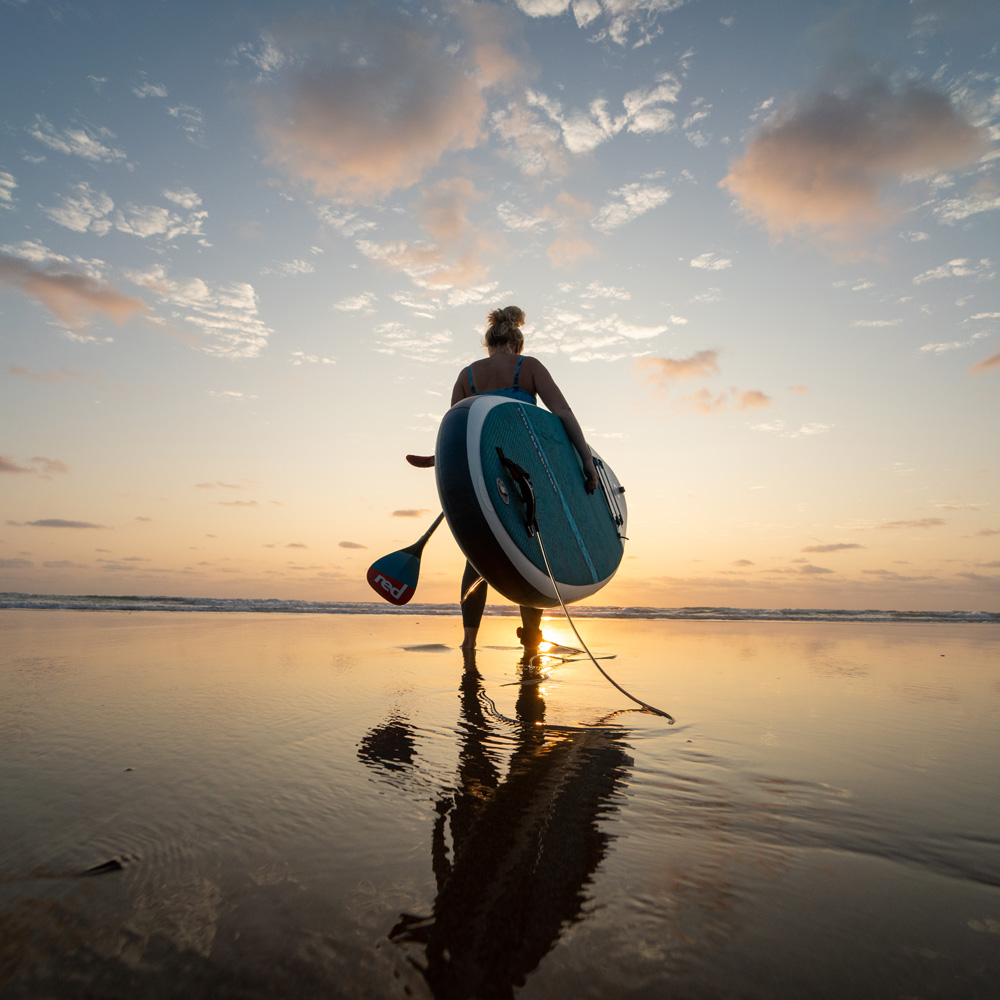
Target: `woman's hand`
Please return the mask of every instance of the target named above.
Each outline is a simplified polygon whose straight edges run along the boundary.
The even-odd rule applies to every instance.
[[[599,479],[597,471],[592,459],[584,463],[585,485],[585,489],[588,494],[592,494],[596,489],[599,483]]]

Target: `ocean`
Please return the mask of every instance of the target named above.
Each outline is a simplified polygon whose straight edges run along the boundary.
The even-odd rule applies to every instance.
[[[333,602],[246,598],[219,598],[119,595],[53,595],[0,592],[0,609],[74,610],[87,611],[151,611],[280,614],[447,616],[456,614],[455,604],[411,604],[401,607],[372,602]],[[573,605],[570,613],[575,618],[699,621],[893,623],[1000,623],[1000,612],[978,611],[912,611],[877,609],[773,609],[694,606],[670,608]],[[510,605],[487,606],[487,616],[516,617],[517,609]]]

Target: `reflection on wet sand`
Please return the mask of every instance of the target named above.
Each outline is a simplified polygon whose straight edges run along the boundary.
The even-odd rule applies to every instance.
[[[619,794],[633,761],[626,753],[622,731],[604,728],[556,729],[544,726],[544,699],[526,664],[516,708],[516,744],[505,773],[497,736],[509,739],[510,730],[495,713],[485,692],[473,651],[466,651],[461,688],[461,717],[457,782],[440,782],[430,851],[438,891],[431,916],[403,914],[388,937],[408,950],[436,998],[509,998],[556,943],[564,927],[582,919],[590,879],[605,855],[612,835],[600,828],[599,821],[619,810]],[[397,716],[367,735],[358,752],[366,763],[398,772],[401,759],[412,762],[416,742]]]

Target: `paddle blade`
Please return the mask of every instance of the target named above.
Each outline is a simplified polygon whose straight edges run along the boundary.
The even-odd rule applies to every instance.
[[[418,557],[407,551],[398,551],[378,559],[368,570],[367,579],[370,586],[384,599],[398,606],[405,605],[413,596],[419,575],[420,561]]]

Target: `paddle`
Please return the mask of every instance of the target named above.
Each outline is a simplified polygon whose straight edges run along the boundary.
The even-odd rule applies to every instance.
[[[443,511],[422,536],[412,545],[382,557],[372,564],[367,573],[367,581],[380,597],[396,605],[404,605],[411,599],[415,591],[419,573],[421,553],[428,539],[444,518]]]

